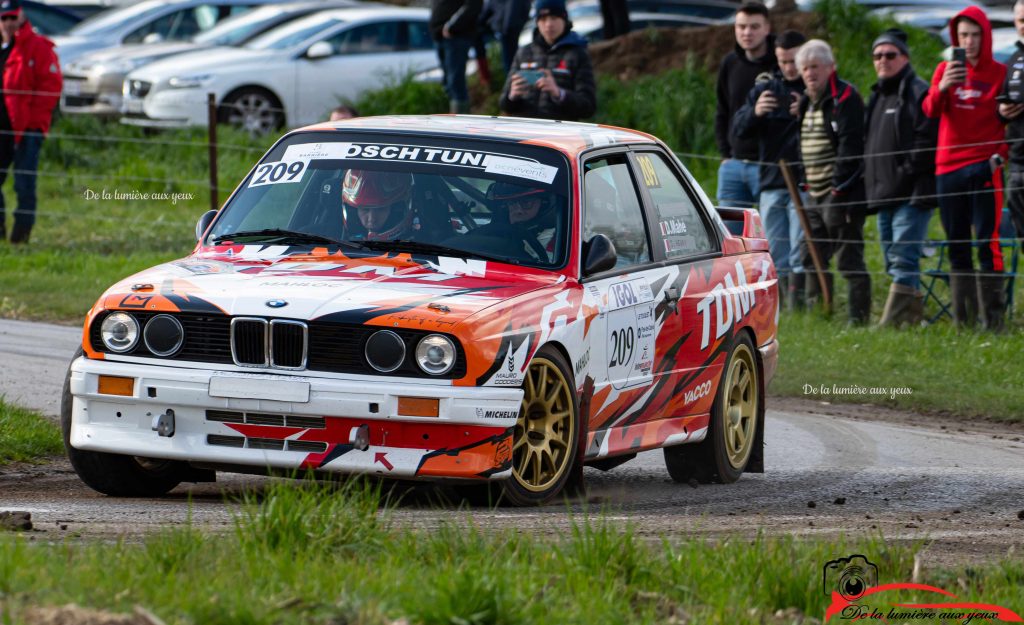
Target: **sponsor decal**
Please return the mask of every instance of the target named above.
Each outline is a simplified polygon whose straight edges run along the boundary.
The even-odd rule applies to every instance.
[[[259,164],[248,186],[255,187],[275,184],[292,183],[300,182],[308,166],[309,160],[300,160],[290,161],[282,160],[282,161]]]
[[[506,409],[492,409],[476,408],[476,413],[478,418],[487,419],[507,419],[518,418],[519,415],[519,411]]]
[[[583,371],[585,371],[589,365],[590,355],[590,351],[589,346],[581,357],[574,365],[574,373],[576,378],[580,378]]]
[[[748,285],[742,263],[738,260],[735,265],[735,281],[732,274],[727,274],[722,282],[715,285],[707,296],[698,303],[697,311],[702,323],[701,350],[706,349],[710,343],[712,322],[714,319],[715,339],[720,338],[749,313],[756,303],[755,290]]]
[[[712,382],[709,380],[689,390],[684,393],[684,399],[687,404],[691,404],[702,398],[707,396],[711,392]]]
[[[608,360],[608,378],[615,389],[622,389],[650,383],[652,375],[655,336],[656,332],[654,294],[648,282],[642,278],[611,284],[609,288],[606,355]]]
[[[683,234],[687,234],[687,227],[685,223],[681,218],[675,217],[660,222],[660,227],[662,236],[670,236]]]
[[[645,185],[649,188],[661,188],[661,184],[651,156],[646,154],[641,154],[637,156],[637,161],[640,167],[642,175]]]
[[[129,294],[122,299],[118,307],[123,308],[145,308],[148,303],[153,299],[153,295],[145,295]]]

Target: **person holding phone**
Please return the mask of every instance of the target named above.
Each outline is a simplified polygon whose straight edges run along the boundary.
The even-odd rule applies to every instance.
[[[574,121],[591,117],[596,109],[596,89],[592,65],[587,49],[587,40],[574,32],[568,16],[565,0],[536,0],[536,26],[531,44],[520,47],[515,56],[499,104],[501,111],[517,116]]]
[[[938,64],[921,107],[927,116],[940,119],[936,160],[936,184],[941,220],[949,242],[950,284],[954,324],[961,326],[974,325],[980,303],[984,327],[994,330],[1002,329],[1005,309],[1004,268],[998,237],[1002,205],[1002,174],[1000,166],[1007,153],[1004,132],[1005,119],[999,115],[997,97],[1003,89],[1007,67],[993,59],[991,29],[988,18],[980,7],[970,6],[958,13],[949,23],[953,50],[952,60]],[[972,231],[979,243],[976,247],[981,273],[976,276],[973,261]]]

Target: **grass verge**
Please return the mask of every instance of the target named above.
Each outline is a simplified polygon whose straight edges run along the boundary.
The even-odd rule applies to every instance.
[[[59,428],[37,413],[9,404],[0,396],[0,465],[15,462],[34,462],[53,455],[63,453],[63,444]]]
[[[826,542],[784,538],[649,541],[600,517],[577,518],[563,534],[541,537],[509,531],[480,532],[472,523],[443,525],[435,531],[397,531],[387,505],[380,509],[381,491],[354,481],[343,487],[280,483],[243,503],[234,534],[207,536],[191,527],[173,529],[138,544],[80,543],[46,544],[16,536],[0,536],[0,605],[5,623],[31,623],[38,607],[70,604],[123,613],[140,604],[168,623],[251,624],[408,623],[437,625],[692,623],[762,624],[799,622],[792,615],[823,616],[828,600],[822,589],[822,566],[830,560],[860,552],[877,566],[881,581],[910,581],[915,547],[886,545],[880,538]],[[926,571],[921,582],[954,587],[959,600],[999,604],[1020,611],[1019,587],[1024,578],[1021,561],[1006,561],[996,566],[969,571]],[[928,596],[909,592],[899,597],[908,603]],[[788,610],[789,618],[776,618],[777,610]]]

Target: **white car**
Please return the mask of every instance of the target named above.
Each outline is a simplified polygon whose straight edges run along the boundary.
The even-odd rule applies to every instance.
[[[271,4],[274,0],[176,0],[169,2],[158,0],[149,0],[125,7],[104,11],[79,23],[64,36],[54,37],[56,52],[62,64],[66,65],[91,52],[125,44],[185,40],[212,27],[223,19],[245,12],[256,5]]]
[[[63,91],[61,101],[61,112],[69,114],[88,114],[104,116],[119,116],[121,112],[122,88],[126,75],[138,67],[179,54],[218,47],[238,47],[273,29],[321,10],[367,5],[357,0],[312,0],[263,6],[225,20],[189,41],[165,41],[160,43],[123,45],[87,54],[63,67]]]
[[[221,122],[241,126],[254,135],[265,134],[285,125],[292,127],[314,123],[326,118],[330,110],[344,100],[353,100],[367,90],[380,87],[388,81],[435,67],[439,63],[428,28],[428,9],[377,7],[322,11],[265,34],[241,48],[206,51],[177,56],[145,66],[128,74],[124,84],[123,123],[148,127],[204,126],[208,123],[207,93],[214,93]]]

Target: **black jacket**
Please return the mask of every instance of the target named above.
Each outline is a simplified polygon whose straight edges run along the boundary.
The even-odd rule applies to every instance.
[[[865,112],[865,135],[870,143],[874,143],[884,156],[865,154],[866,158],[876,159],[867,170],[865,178],[867,199],[872,211],[907,203],[904,198],[911,197],[910,203],[919,208],[930,209],[937,205],[935,186],[935,150],[938,134],[938,120],[927,117],[922,110],[922,102],[929,90],[929,83],[919,77],[908,64],[899,80],[895,98],[899,109],[894,136],[878,137],[873,135],[884,130],[871,125],[872,114],[879,101],[883,99],[881,83],[874,84]]]
[[[853,85],[840,79],[833,72],[822,98],[821,107],[824,118],[826,131],[836,152],[836,158],[832,179],[833,195],[850,197],[838,201],[856,201],[864,196],[863,174],[864,168],[863,156],[864,148],[864,106],[862,98]],[[811,101],[805,94],[800,104],[799,119],[801,124]]]
[[[490,31],[496,34],[518,36],[529,19],[531,0],[489,0],[484,3],[483,12],[480,17],[482,23],[486,24]]]
[[[1007,62],[1007,70],[1003,93],[1007,95],[1015,102],[1024,102],[1024,43],[1018,40],[1014,53]],[[1008,122],[1006,135],[1009,145],[1009,159],[1012,164],[1024,166],[1024,114]]]
[[[482,0],[432,0],[429,27],[432,36],[435,41],[440,41],[443,37],[443,27],[447,25],[452,36],[460,38],[472,39],[476,37],[479,17],[482,10]]]
[[[759,76],[745,103],[733,116],[731,130],[737,139],[758,141],[758,160],[762,162],[759,175],[760,191],[771,189],[786,189],[786,183],[777,162],[782,158],[793,164],[799,161],[799,119],[789,114],[790,93],[804,93],[804,83],[799,77],[794,81],[786,81],[779,70]],[[764,91],[772,91],[779,103],[778,109],[768,115],[759,118],[755,113],[755,104]],[[800,179],[799,169],[792,167],[796,180]]]
[[[777,62],[774,52],[774,37],[770,34],[766,41],[768,51],[765,55],[753,61],[748,59],[744,50],[737,44],[734,51],[725,56],[719,68],[717,84],[717,107],[715,119],[715,137],[722,157],[755,160],[758,155],[757,141],[753,139],[742,139],[732,136],[730,132],[730,123],[736,112],[743,106],[750,91],[754,86],[756,77],[762,73],[774,71],[777,67]]]
[[[520,47],[515,56],[499,104],[501,110],[517,116],[575,121],[591,117],[596,109],[596,86],[590,57],[586,49],[587,40],[570,30],[552,45],[548,45],[535,28],[532,44]],[[557,101],[547,93],[531,88],[525,97],[514,100],[509,99],[512,78],[518,69],[550,69],[559,87],[564,90],[564,100]]]

